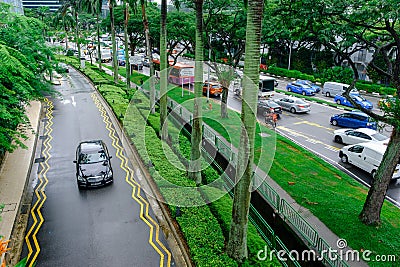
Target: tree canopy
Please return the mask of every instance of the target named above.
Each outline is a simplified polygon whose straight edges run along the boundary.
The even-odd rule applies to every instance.
[[[26,137],[25,133],[29,128],[30,123],[25,114],[25,108],[32,100],[39,99],[46,92],[50,92],[50,87],[42,80],[42,73],[47,70],[52,68],[50,60],[53,56],[51,51],[45,45],[42,33],[44,26],[40,20],[33,18],[7,13],[8,15],[1,18],[0,23],[4,26],[0,28],[0,63],[0,152],[12,151],[18,146],[24,147],[22,142]]]

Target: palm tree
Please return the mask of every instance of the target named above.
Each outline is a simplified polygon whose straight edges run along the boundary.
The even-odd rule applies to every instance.
[[[64,14],[70,11],[71,11],[75,19],[75,41],[77,45],[78,53],[78,57],[80,60],[81,56],[81,52],[79,38],[79,22],[78,13],[80,12],[81,4],[81,0],[66,0],[61,7],[61,12]]]
[[[82,2],[82,8],[87,12],[90,14],[94,14],[96,15],[96,19],[97,43],[97,58],[100,70],[102,68],[101,61],[101,54],[100,35],[100,17],[102,5],[102,1],[100,0],[88,0],[90,1],[86,1]]]
[[[116,4],[116,0],[109,0],[108,3],[109,4],[111,27],[112,47],[113,58],[112,61],[113,65],[114,79],[114,83],[117,84],[118,82],[118,66],[117,57],[116,38],[115,28],[114,15],[114,7]]]
[[[191,153],[189,167],[189,177],[195,181],[197,185],[201,184],[201,150],[202,128],[202,95],[203,73],[203,6],[204,0],[194,0],[196,12],[196,34],[195,38],[196,42],[195,53],[195,78],[194,91],[195,95],[194,104],[193,119],[192,123],[191,146]]]
[[[146,10],[145,0],[140,0],[141,6],[142,16],[145,35],[146,45],[146,57],[148,58],[150,67],[150,77],[152,77],[153,77],[155,72],[154,67],[152,53],[152,48],[150,38],[149,29],[149,25],[147,17]],[[151,114],[155,114],[155,86],[154,79],[152,78],[150,80],[150,110]]]
[[[130,87],[130,79],[131,73],[129,61],[129,47],[128,32],[129,12],[129,4],[126,0],[125,7],[125,12],[124,31],[124,43],[125,59],[126,79],[127,92],[129,91]]]
[[[253,174],[254,146],[256,119],[257,98],[259,74],[259,51],[261,35],[261,26],[264,0],[253,0],[248,2],[245,51],[246,55],[245,61],[243,95],[241,118],[242,123],[238,158],[235,181],[237,181],[234,191],[234,195],[231,225],[227,247],[227,251],[228,255],[240,263],[248,257],[247,246],[247,232],[248,220],[251,192],[251,181]]]
[[[61,12],[61,9],[59,9],[56,13],[54,18],[53,21],[54,27],[61,26],[65,33],[65,37],[66,41],[65,46],[65,50],[69,49],[68,48],[68,35],[69,29],[73,27],[74,23],[74,19],[71,11],[68,8],[65,13]]]
[[[167,41],[167,32],[166,28],[167,18],[167,0],[161,0],[161,15],[160,44],[160,119],[161,139],[166,141],[168,136],[167,113],[167,88],[168,84],[167,77],[167,71],[168,61],[166,49]]]

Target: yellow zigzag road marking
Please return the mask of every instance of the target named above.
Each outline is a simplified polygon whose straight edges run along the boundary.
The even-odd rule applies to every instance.
[[[171,262],[171,254],[169,251],[162,243],[159,239],[159,225],[154,220],[148,213],[149,204],[146,200],[141,197],[140,190],[140,185],[134,180],[133,175],[133,171],[127,164],[128,160],[123,154],[123,148],[119,144],[118,139],[115,134],[115,130],[110,121],[105,110],[98,99],[95,94],[92,94],[92,97],[101,114],[106,125],[106,127],[109,131],[109,136],[112,140],[112,144],[116,149],[116,155],[121,161],[120,167],[126,172],[125,180],[132,188],[132,197],[140,206],[140,218],[148,225],[150,229],[149,238],[149,243],[157,252],[160,256],[160,266],[164,266],[164,255],[157,246],[153,242],[153,230],[155,233],[155,239],[157,244],[164,250],[167,255],[167,266],[170,266]],[[154,225],[157,228],[154,230]],[[145,205],[145,211],[143,210]]]
[[[44,149],[42,153],[45,157],[44,163],[40,163],[41,170],[38,176],[40,182],[35,191],[37,199],[31,211],[34,222],[27,234],[25,238],[27,245],[28,249],[28,253],[27,262],[29,267],[33,266],[37,257],[40,252],[40,247],[36,236],[42,225],[44,221],[43,217],[40,210],[47,198],[45,192],[45,188],[48,183],[48,180],[46,174],[50,167],[47,161],[51,158],[51,154],[49,152],[52,147],[50,143],[53,138],[51,137],[52,129],[51,127],[53,123],[52,120],[53,116],[52,115],[53,104],[46,97],[45,101],[48,106],[47,113],[46,115],[48,119],[47,123],[45,127],[47,137],[43,143]],[[32,237],[35,247],[36,251],[32,258],[33,249],[29,239],[29,238],[33,230],[34,231]],[[36,211],[39,218],[39,224],[35,212]]]

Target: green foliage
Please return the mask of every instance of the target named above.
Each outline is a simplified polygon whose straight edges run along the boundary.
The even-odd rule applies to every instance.
[[[74,56],[74,51],[70,49],[68,49],[66,55],[67,56]]]
[[[325,69],[321,74],[321,82],[323,83],[327,81],[333,81],[342,83],[351,84],[353,80],[354,74],[354,73],[351,68],[350,68],[335,66],[336,67]]]
[[[262,70],[262,72],[284,77],[302,79],[307,80],[314,81],[316,80],[314,76],[312,75],[305,74],[299,71],[295,70],[289,70],[282,68],[280,68],[275,66],[271,66],[266,70]]]
[[[13,150],[18,147],[24,147],[23,140],[27,139],[26,134],[30,129],[29,121],[25,114],[25,107],[32,100],[40,99],[44,92],[50,92],[50,86],[40,79],[43,72],[52,68],[48,58],[52,56],[51,51],[45,47],[41,31],[43,24],[36,19],[24,17],[15,14],[11,14],[2,19],[3,27],[0,27],[0,135],[0,154]]]

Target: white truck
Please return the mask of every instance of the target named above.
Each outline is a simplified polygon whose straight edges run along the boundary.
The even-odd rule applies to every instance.
[[[101,48],[100,52],[101,54],[101,62],[103,63],[107,63],[112,61],[112,56],[111,49],[107,48]],[[96,53],[96,60],[98,60],[98,57]],[[97,49],[96,52],[97,54]]]

